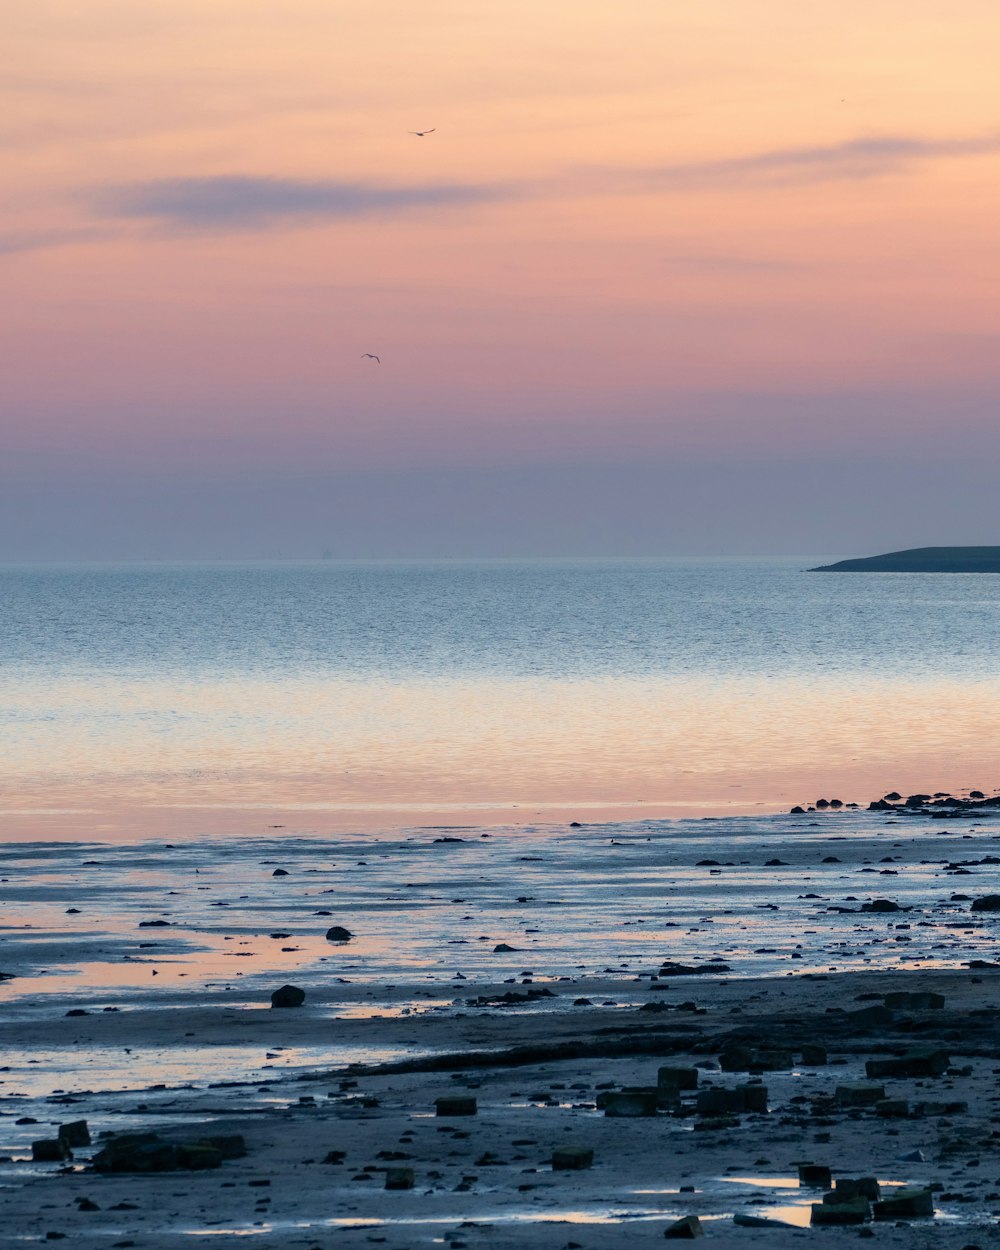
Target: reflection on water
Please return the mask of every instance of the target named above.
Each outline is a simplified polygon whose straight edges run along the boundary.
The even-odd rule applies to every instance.
[[[327,827],[399,825],[418,812],[491,810],[517,818],[643,810],[651,815],[786,806],[834,788],[842,798],[867,799],[887,790],[987,785],[1000,691],[997,662],[1000,579],[938,576],[809,576],[800,563],[651,561],[619,561],[30,568],[0,570],[0,782],[6,811],[22,831],[44,818],[47,828],[140,836],[149,821],[205,831],[225,826],[218,813],[244,807],[242,832],[262,810],[325,814]]]
[[[416,831],[404,837],[273,838],[185,843],[176,847],[35,845],[0,850],[4,968],[19,975],[0,984],[0,997],[18,1014],[68,995],[92,1012],[129,1005],[138,986],[149,1003],[204,1001],[264,1009],[276,984],[307,975],[327,988],[330,1013],[350,1020],[377,1014],[424,1014],[448,1008],[439,987],[451,983],[457,1005],[476,995],[475,983],[526,985],[558,995],[510,1005],[507,1011],[570,1010],[559,979],[611,972],[624,983],[613,1004],[647,1001],[652,983],[634,979],[673,953],[691,962],[723,959],[737,976],[866,967],[953,967],[974,956],[992,959],[996,934],[989,914],[970,914],[947,864],[979,858],[976,841],[993,844],[998,812],[958,826],[923,817],[899,820],[881,813],[667,822],[571,829],[463,831]],[[860,913],[861,901],[887,893],[901,905],[922,908],[918,919]],[[326,941],[326,929],[339,923],[354,935],[346,944]],[[962,869],[965,885],[974,884],[977,869]]]
[[[367,824],[387,822],[387,813],[522,806],[532,812],[575,807],[581,812],[637,803],[672,814],[676,807],[787,806],[836,788],[845,799],[867,800],[894,786],[988,783],[1000,680],[905,683],[868,677],[864,683],[775,678],[711,680],[697,677],[582,680],[493,679],[397,682],[246,678],[216,684],[175,678],[128,691],[120,681],[59,687],[65,711],[31,734],[7,735],[2,767],[9,810],[48,812],[57,828],[61,809],[91,808],[96,816],[119,808],[176,807],[181,830],[184,809],[219,806],[365,814]],[[5,702],[20,702],[25,712],[42,696],[37,687],[9,688]],[[167,731],[161,723],[166,707],[175,727]]]
[[[419,1047],[329,1045],[317,1046],[282,1046],[270,1054],[260,1046],[250,1047],[201,1041],[197,1046],[184,1044],[135,1046],[80,1045],[58,1049],[32,1046],[29,1052],[5,1047],[0,1075],[0,1099],[34,1098],[58,1093],[77,1094],[83,1091],[140,1091],[199,1089],[231,1081],[269,1081],[305,1068],[341,1067],[354,1063],[387,1062],[426,1053]],[[271,1101],[287,1104],[288,1093]]]

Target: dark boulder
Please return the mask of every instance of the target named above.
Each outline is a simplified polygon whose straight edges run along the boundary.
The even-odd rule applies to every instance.
[[[608,1091],[601,1100],[605,1116],[613,1118],[638,1118],[656,1115],[660,1101],[660,1092],[658,1088],[634,1087],[627,1087],[617,1091]]]
[[[218,1168],[224,1159],[243,1157],[246,1152],[242,1135],[233,1135],[176,1142],[168,1141],[153,1133],[140,1134],[120,1134],[109,1139],[93,1159],[93,1167],[100,1172],[123,1173],[158,1173],[179,1170],[204,1170]]]
[[[687,1215],[675,1221],[664,1229],[664,1237],[668,1239],[695,1239],[703,1236],[704,1232],[699,1217],[692,1215]]]
[[[178,1166],[176,1145],[160,1138],[155,1134],[123,1134],[110,1139],[94,1157],[92,1161],[93,1167],[100,1172],[125,1173],[144,1173],[174,1171]]]
[[[476,1097],[468,1096],[445,1096],[435,1099],[435,1112],[437,1117],[470,1116],[476,1115],[478,1110]]]
[[[829,1189],[832,1183],[831,1170],[829,1166],[808,1162],[798,1164],[798,1179],[801,1186],[813,1188]]]
[[[934,1214],[932,1190],[914,1187],[899,1188],[874,1205],[874,1217],[876,1221],[928,1217]]]
[[[923,1048],[908,1051],[902,1056],[880,1059],[871,1059],[866,1062],[866,1075],[871,1080],[937,1077],[945,1073],[950,1065],[950,1059],[946,1051],[933,1048]]]
[[[271,1008],[294,1008],[299,1007],[304,1003],[305,993],[301,988],[286,984],[271,993]]]
[[[59,1125],[58,1132],[59,1140],[71,1148],[90,1146],[91,1140],[88,1125],[84,1119]]]
[[[386,1169],[385,1190],[409,1190],[414,1188],[415,1176],[413,1167],[391,1167]]]
[[[730,966],[720,961],[714,961],[701,965],[687,965],[672,961],[665,961],[658,971],[658,977],[701,975],[707,975],[727,973],[731,970]]]
[[[560,1146],[554,1148],[551,1161],[553,1170],[582,1170],[590,1168],[593,1164],[594,1152],[592,1148],[576,1146]]]
[[[871,1210],[868,1199],[861,1197],[842,1202],[813,1204],[811,1208],[811,1224],[816,1225],[832,1225],[836,1226],[864,1224],[871,1219]]]

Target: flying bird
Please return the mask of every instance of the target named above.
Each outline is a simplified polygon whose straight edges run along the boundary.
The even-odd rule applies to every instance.
[[[361,357],[362,359],[367,358],[375,361],[380,364],[381,363],[380,358],[377,354],[367,353],[363,353]]]
[[[428,134],[435,133],[436,128],[432,128],[422,131],[417,131],[407,132],[418,137],[423,137]]]

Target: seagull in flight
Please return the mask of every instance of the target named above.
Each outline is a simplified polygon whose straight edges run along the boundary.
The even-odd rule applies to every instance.
[[[362,354],[360,358],[364,359],[365,358],[373,360],[378,363],[381,364],[380,356],[376,354],[366,352]]]
[[[435,133],[437,127],[421,131],[417,131],[407,132],[418,137],[423,137],[428,134]]]

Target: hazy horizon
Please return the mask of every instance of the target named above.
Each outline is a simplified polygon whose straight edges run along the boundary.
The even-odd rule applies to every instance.
[[[1000,14],[987,0],[960,0],[948,8],[899,0],[735,7],[725,0],[684,7],[589,0],[405,6],[394,0],[299,0],[292,11],[264,0],[176,0],[139,6],[96,0],[74,11],[57,0],[13,0],[4,16],[10,70],[0,88],[0,139],[9,189],[0,208],[0,559],[240,557],[285,551],[381,556],[634,553],[859,555],[904,547],[996,542],[1000,336],[997,313],[1000,128],[994,85]]]

